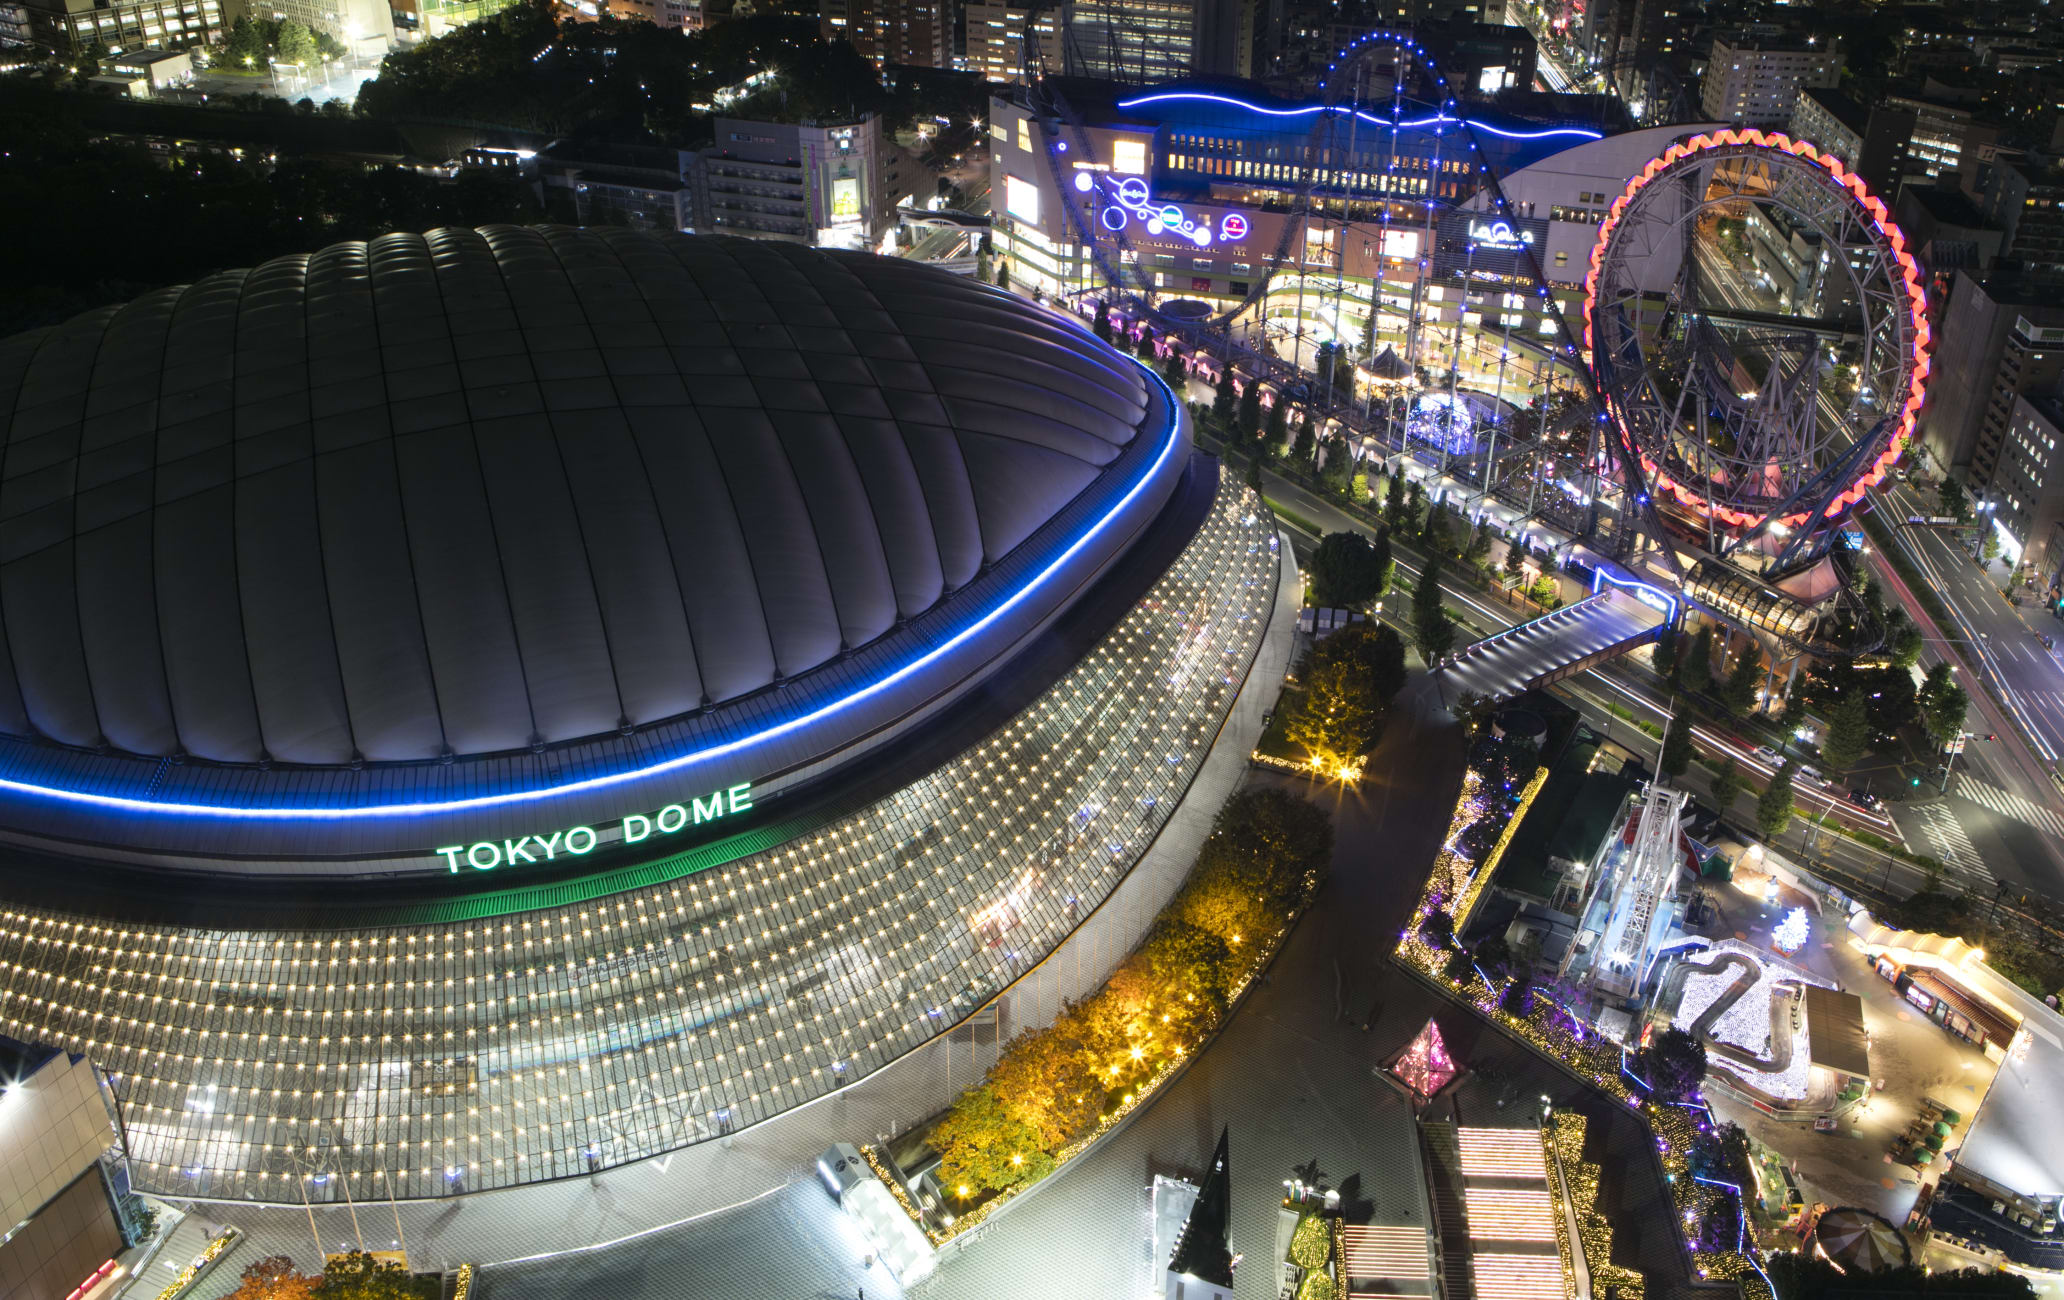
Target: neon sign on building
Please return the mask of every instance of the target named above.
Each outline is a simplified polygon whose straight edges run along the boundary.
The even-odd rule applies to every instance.
[[[1202,248],[1212,246],[1215,242],[1238,243],[1248,236],[1251,224],[1242,213],[1227,213],[1215,219],[1210,214],[1187,211],[1175,203],[1156,203],[1151,197],[1146,181],[1135,175],[1116,180],[1085,169],[1076,173],[1074,184],[1078,192],[1102,199],[1098,219],[1103,228],[1113,233],[1123,232],[1137,220],[1149,236],[1174,235]]]
[[[1517,251],[1523,246],[1531,246],[1536,241],[1532,230],[1515,230],[1510,222],[1502,220],[1487,222],[1471,220],[1468,235],[1482,246],[1503,251]]]

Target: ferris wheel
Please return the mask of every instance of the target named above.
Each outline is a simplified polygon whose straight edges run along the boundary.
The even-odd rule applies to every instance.
[[[1721,130],[1674,144],[1629,181],[1600,226],[1587,274],[1584,329],[1594,375],[1623,449],[1669,514],[1724,553],[1760,538],[1794,537],[1778,551],[1778,562],[1847,513],[1887,474],[1912,436],[1929,369],[1930,332],[1919,268],[1885,206],[1851,170],[1806,142],[1759,130]]]

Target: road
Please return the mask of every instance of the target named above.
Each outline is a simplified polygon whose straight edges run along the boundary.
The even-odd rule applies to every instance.
[[[1993,584],[1992,569],[1981,570],[1949,535],[1901,525],[1908,517],[1935,513],[1896,480],[1875,498],[1911,564],[1951,613],[1954,627],[1939,629],[1884,554],[1869,557],[1885,588],[1921,627],[1933,630],[1921,664],[1950,663],[1959,672],[1972,698],[1969,747],[1954,763],[1946,792],[1896,804],[1894,816],[1911,847],[1951,863],[1953,875],[1983,893],[2006,881],[2064,898],[2064,799],[2050,778],[2064,741],[2064,670]],[[1776,310],[1775,300],[1741,281],[1737,269],[1700,242],[1706,281],[1737,309]],[[1816,395],[1824,423],[1842,418],[1825,390]]]
[[[914,260],[939,260],[953,257],[973,255],[979,246],[983,232],[942,227],[927,230],[921,233],[904,256]],[[986,165],[948,174],[953,177],[966,177],[960,181],[968,197],[963,210],[975,215],[988,213],[990,205],[990,187]]]

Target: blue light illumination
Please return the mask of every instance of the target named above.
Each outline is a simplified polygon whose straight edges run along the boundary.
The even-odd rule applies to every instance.
[[[1227,105],[1265,116],[1284,118],[1308,116],[1321,113],[1349,114],[1373,126],[1392,130],[1458,124],[1508,139],[1528,140],[1567,136],[1590,140],[1603,139],[1603,133],[1581,128],[1546,128],[1534,131],[1512,131],[1475,120],[1439,113],[1431,117],[1393,122],[1369,113],[1336,106],[1316,105],[1291,109],[1270,109],[1238,98],[1210,93],[1186,92],[1159,92],[1118,102],[1117,108],[1126,109],[1161,102],[1206,102]]]
[[[1153,368],[1127,357],[1162,394],[1169,414],[1160,431],[1163,441],[1142,472],[1118,500],[1024,583],[927,652],[889,670],[867,684],[811,710],[739,737],[630,769],[556,784],[436,801],[338,807],[295,805],[233,805],[162,801],[67,789],[23,780],[0,778],[0,791],[60,802],[128,812],[181,817],[314,822],[430,816],[517,805],[596,791],[686,769],[729,756],[810,727],[881,694],[960,649],[1061,576],[1092,542],[1118,522],[1166,469],[1179,447],[1181,402]]]
[[[1641,581],[1621,578],[1608,572],[1602,566],[1594,569],[1593,593],[1597,594],[1607,582],[1627,590],[1643,603],[1665,614],[1668,619],[1674,621],[1678,605],[1678,598],[1663,589]]]

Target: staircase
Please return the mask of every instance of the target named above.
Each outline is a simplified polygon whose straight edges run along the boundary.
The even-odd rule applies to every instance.
[[[1419,1124],[1421,1143],[1439,1259],[1438,1292],[1448,1300],[1470,1300],[1475,1295],[1469,1249],[1470,1238],[1465,1207],[1459,1142],[1454,1122],[1428,1120]]]

